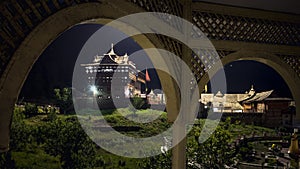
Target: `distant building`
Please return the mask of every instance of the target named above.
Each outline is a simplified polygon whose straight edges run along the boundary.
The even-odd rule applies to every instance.
[[[92,63],[84,64],[80,65],[85,68],[85,73],[86,71],[89,84],[89,88],[92,88],[93,93],[97,95],[99,99],[110,99],[114,97],[118,99],[126,98],[130,98],[134,96],[142,97],[142,84],[146,83],[145,79],[145,75],[142,71],[137,70],[135,64],[129,60],[129,56],[126,54],[122,56],[117,55],[114,51],[113,44],[112,45],[110,51],[102,56],[96,55]]]
[[[199,117],[202,118],[207,116],[208,110],[212,110],[213,112],[222,113],[224,117],[231,117],[235,119],[240,120],[247,123],[254,123],[269,127],[275,127],[284,126],[289,127],[293,126],[296,113],[295,108],[295,104],[293,100],[289,98],[271,98],[270,95],[272,94],[273,90],[261,92],[256,92],[252,86],[250,90],[243,94],[222,94],[221,92],[217,92],[217,94],[211,94],[205,93],[201,94],[200,104],[202,108]],[[251,121],[251,119],[255,119],[255,121]]]
[[[292,127],[294,123],[294,119],[296,119],[295,115],[296,117],[295,103],[292,99],[288,98],[267,98],[265,101],[265,102],[267,108],[264,119],[266,127],[267,126],[271,126],[269,127],[276,126],[281,126]]]
[[[152,89],[151,91],[147,96],[148,103],[152,105],[165,105],[166,103],[166,97],[164,93],[157,93],[156,95]]]
[[[212,94],[206,94],[208,93],[201,94],[201,97],[200,102],[207,108],[208,106],[213,109],[214,112],[234,113],[251,112],[259,112],[261,113],[266,111],[266,107],[264,101],[266,99],[270,96],[273,91],[273,90],[262,92],[256,92],[252,86],[250,90],[248,90],[250,91],[243,94],[223,94],[219,91],[216,95]]]
[[[138,70],[133,62],[129,60],[129,56],[125,53],[122,57],[118,55],[114,52],[113,43],[109,52],[105,54],[100,56],[96,55],[92,63],[82,64],[80,65],[85,68],[85,71],[87,75],[87,79],[89,84],[85,90],[88,93],[87,98],[92,97],[97,97],[98,106],[101,108],[114,108],[113,100],[118,102],[118,106],[126,107],[128,105],[128,101],[126,102],[124,98],[131,98],[135,96],[140,97],[146,97],[142,90],[142,85],[145,85],[146,82],[144,73]]]

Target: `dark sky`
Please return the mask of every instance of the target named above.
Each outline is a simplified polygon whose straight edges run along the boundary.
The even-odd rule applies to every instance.
[[[26,81],[20,94],[19,99],[32,100],[50,98],[53,93],[54,88],[70,87],[72,83],[72,75],[74,66],[79,53],[84,44],[91,35],[102,26],[99,25],[84,24],[86,25],[81,25],[75,26],[58,37],[42,54],[33,67]],[[257,91],[260,91],[274,89],[276,96],[287,97],[292,97],[287,86],[280,76],[271,68],[261,63],[250,61],[239,61],[237,62],[233,62],[225,66],[225,71],[227,79],[227,91],[230,93],[243,93],[250,88],[253,83]],[[120,55],[124,55],[127,51],[129,55],[136,51],[141,50],[141,47],[134,41],[130,37],[115,45],[115,52]],[[130,58],[135,62],[140,64],[137,64],[138,69],[143,70],[150,62],[146,55],[139,58]],[[157,78],[155,72],[149,71],[153,84]],[[159,85],[152,84],[153,88],[159,88]],[[101,55],[104,53],[99,53],[97,54]]]
[[[60,36],[51,44],[49,45],[36,62],[33,67],[24,85],[20,94],[19,99],[31,100],[52,98],[53,93],[53,89],[56,88],[71,87],[72,83],[72,75],[76,60],[83,46],[90,36],[98,30],[102,25],[90,24],[85,24],[83,25],[77,25],[65,32]],[[132,38],[127,38],[122,41],[114,46],[115,52],[120,56],[126,53],[129,55],[137,51],[142,49]],[[152,67],[151,62],[145,53],[137,57],[132,57],[129,59],[136,63],[137,68],[142,71],[147,67]],[[149,70],[149,74],[153,79],[157,79],[157,74],[153,71]],[[97,54],[102,55],[107,52],[102,49],[97,50]],[[87,56],[88,63],[92,62],[94,56]],[[109,50],[111,45],[109,41],[106,45]],[[159,88],[161,84],[157,84],[155,88]],[[113,35],[113,39],[119,36],[117,35]],[[86,71],[82,67],[82,72]],[[114,33],[117,30],[113,30]]]
[[[291,93],[287,85],[281,76],[272,68],[262,63],[254,61],[234,61],[224,66],[224,70],[226,78],[227,84],[227,93],[245,93],[245,91],[249,91],[252,84],[255,90],[259,92],[269,90],[274,90],[271,96],[274,97],[288,97],[292,98]],[[220,72],[215,75],[217,77]]]

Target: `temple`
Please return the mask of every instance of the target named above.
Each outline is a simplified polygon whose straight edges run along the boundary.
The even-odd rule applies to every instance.
[[[279,126],[292,127],[295,122],[296,116],[295,105],[295,101],[291,98],[271,97],[273,90],[266,91],[260,92],[256,92],[253,85],[250,90],[242,94],[222,94],[220,91],[215,94],[207,93],[203,93],[201,94],[199,115],[197,116],[200,118],[206,118],[209,112],[222,113],[222,118],[230,117],[233,119],[241,121],[247,124],[253,124],[262,125],[268,127],[277,127]]]
[[[130,98],[134,96],[143,97],[142,89],[142,85],[146,83],[145,77],[144,73],[138,70],[133,62],[129,60],[127,53],[122,56],[120,56],[115,53],[113,44],[112,43],[110,51],[105,54],[100,56],[96,55],[92,63],[84,64],[80,65],[85,68],[85,71],[87,75],[89,86],[95,89],[90,92],[97,95],[99,99],[110,99],[113,97],[119,99],[126,98]]]
[[[223,94],[219,91],[216,95],[212,94],[206,94],[208,93],[201,94],[201,97],[200,102],[206,107],[212,107],[214,112],[222,112],[226,113],[233,112],[235,113],[240,112],[266,112],[268,108],[265,103],[266,99],[270,96],[273,91],[273,90],[261,92],[256,92],[254,89],[253,84],[251,88],[251,89],[243,94]]]

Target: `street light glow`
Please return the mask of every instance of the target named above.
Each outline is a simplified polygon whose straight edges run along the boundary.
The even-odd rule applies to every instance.
[[[96,86],[94,85],[93,84],[90,88],[90,92],[91,90],[93,92],[93,96],[94,95],[98,94],[98,91]]]

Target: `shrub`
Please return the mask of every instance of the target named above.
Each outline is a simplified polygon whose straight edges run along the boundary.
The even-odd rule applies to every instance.
[[[15,168],[30,169],[34,168],[35,169],[51,169],[56,168],[54,169],[59,169],[61,168],[61,164],[59,159],[60,158],[51,156],[40,150],[32,153],[28,152],[13,152],[12,155],[12,159],[14,160]]]
[[[31,103],[25,103],[25,108],[24,113],[27,118],[30,117],[34,116],[38,114],[38,108],[35,104]]]
[[[69,169],[80,168],[92,168],[95,164],[95,144],[90,140],[81,127],[78,121],[74,121],[73,119],[69,119],[65,121],[58,119],[49,124],[47,131],[47,138],[45,141],[45,148],[46,152],[54,156],[59,156],[62,163],[63,168]]]

